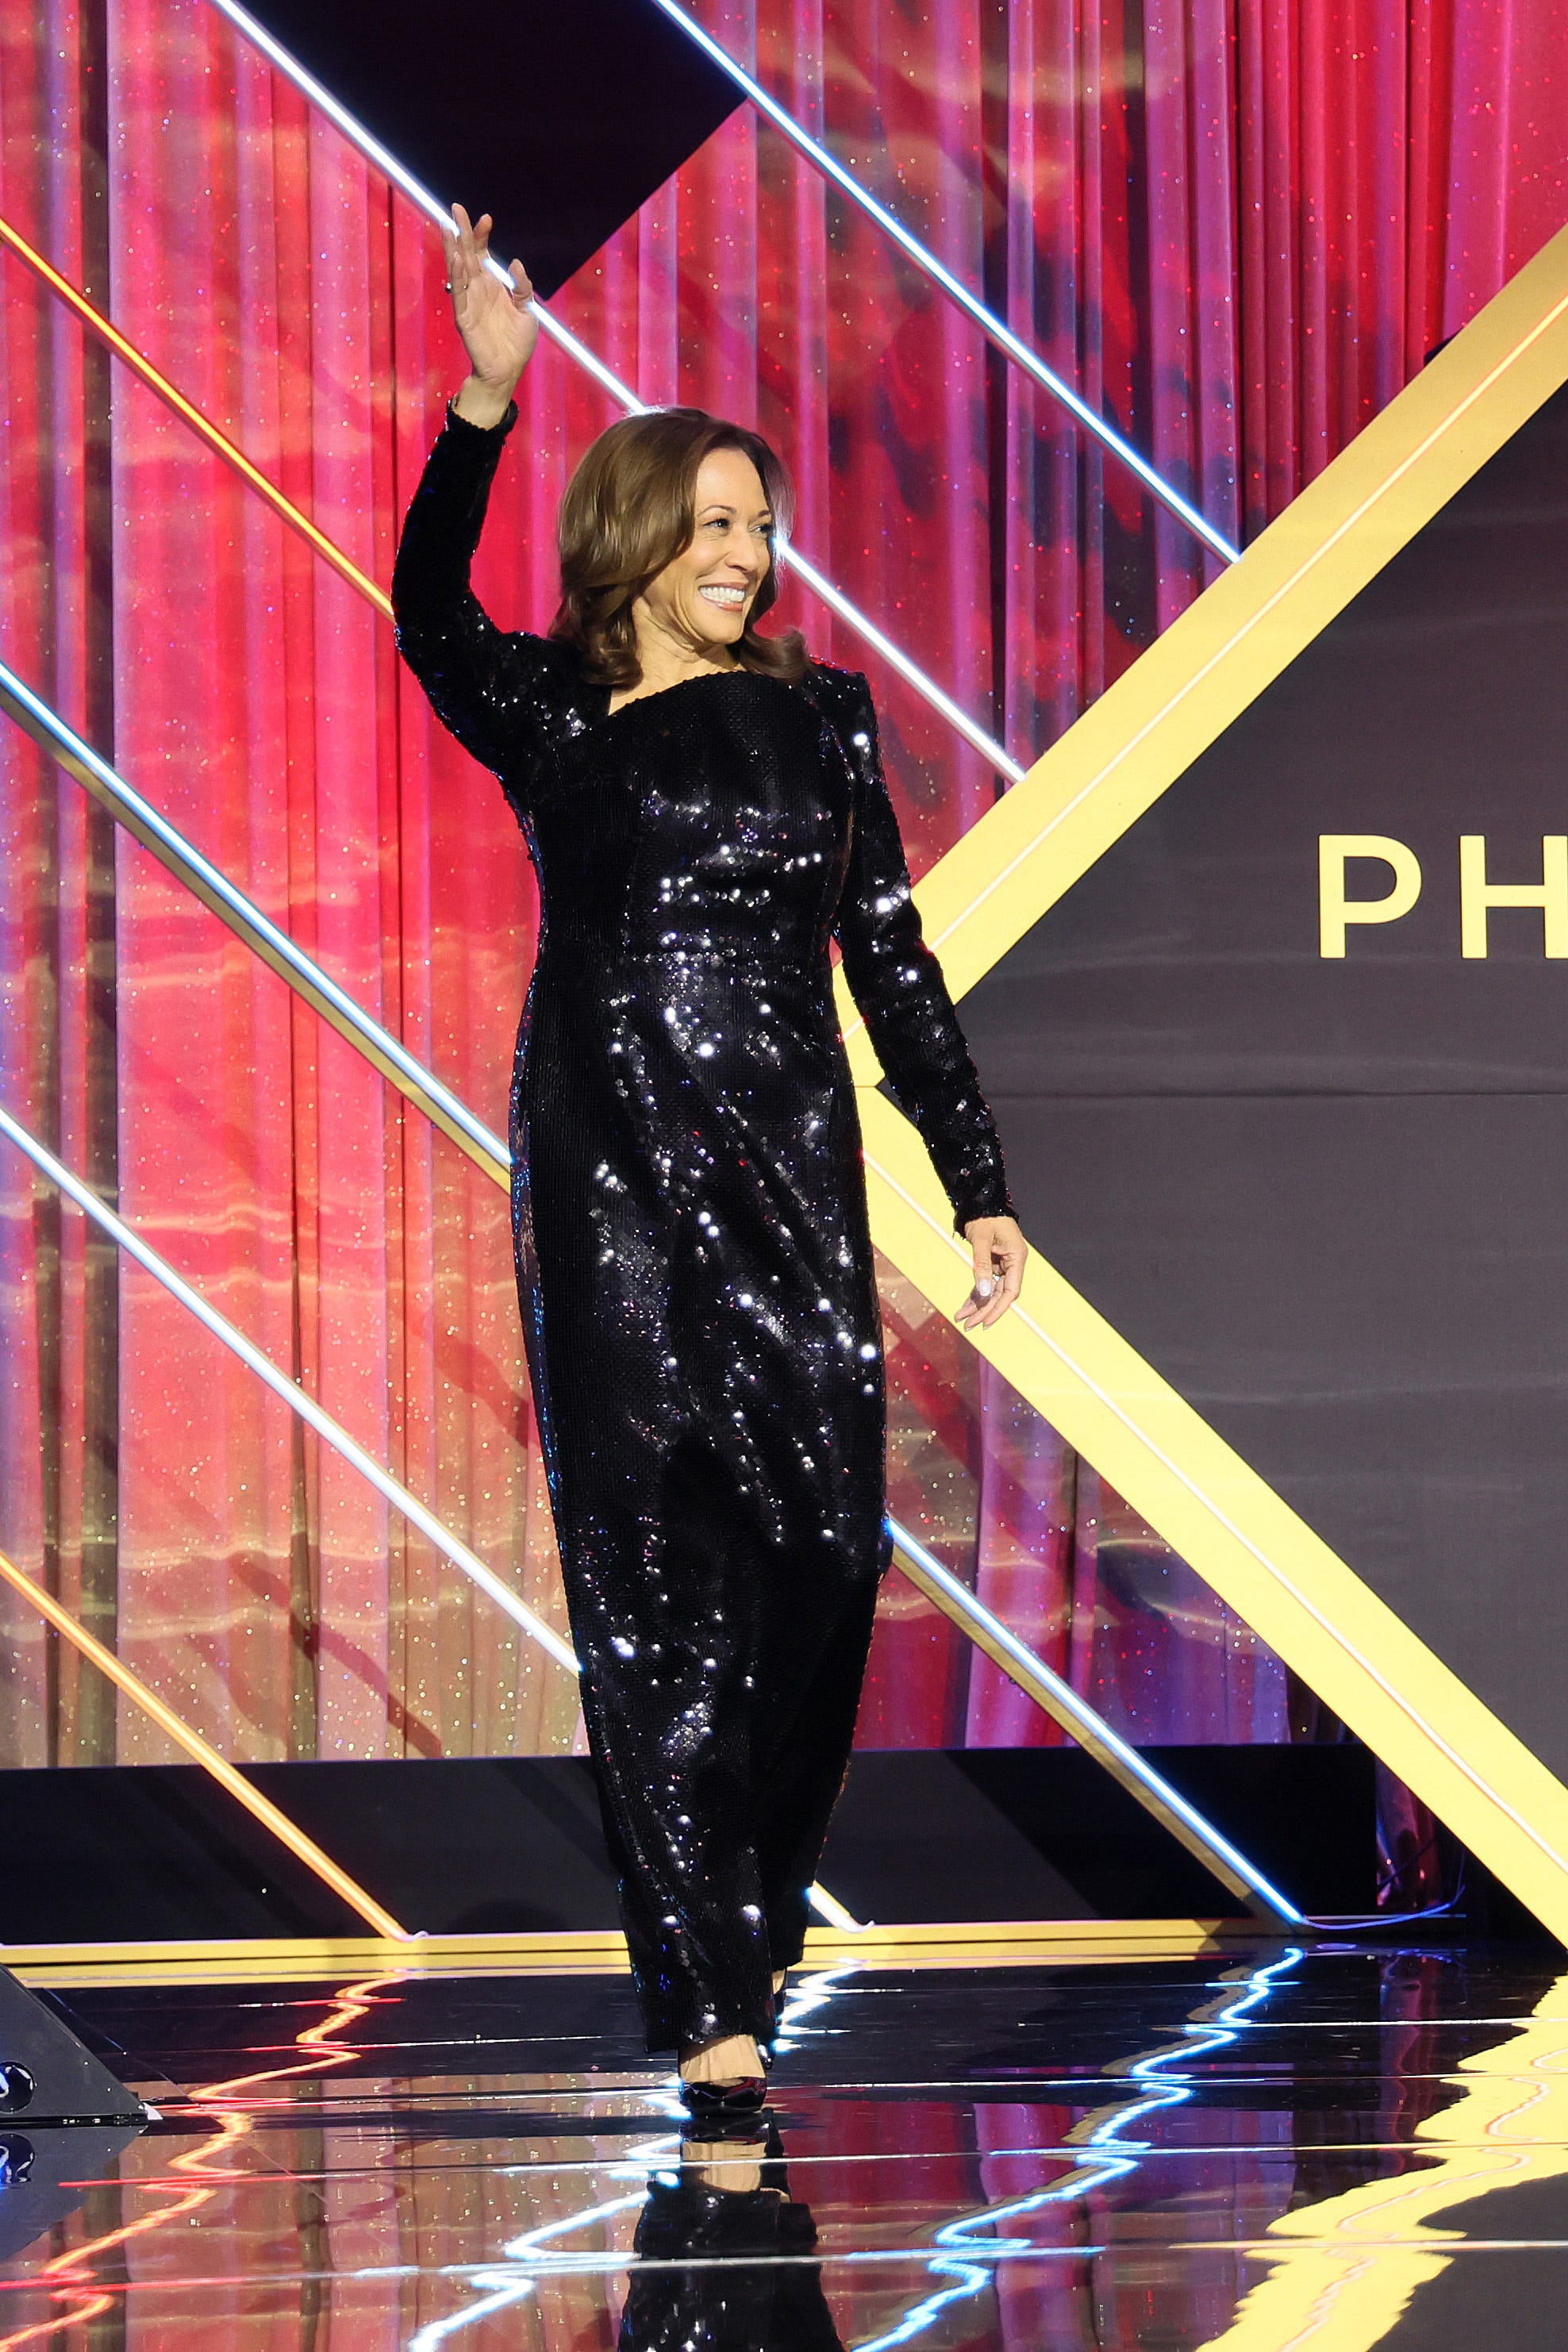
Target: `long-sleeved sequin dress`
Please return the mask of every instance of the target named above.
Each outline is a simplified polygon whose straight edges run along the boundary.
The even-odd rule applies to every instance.
[[[469,592],[468,572],[508,422],[489,432],[451,415],[429,459],[399,547],[394,591],[401,647],[443,722],[502,782],[540,881],[542,932],[521,1030],[512,1102],[515,1242],[525,1332],[591,1745],[650,2049],[772,2029],[771,1972],[800,1958],[810,1885],[848,1756],[884,1550],[884,1372],[856,1108],[832,998],[829,946],[834,939],[896,1097],[918,1124],[961,1223],[1008,1209],[997,1139],[937,965],[922,943],[863,678],[817,666],[796,686],[746,670],[702,676],[616,709],[569,645],[496,628]]]

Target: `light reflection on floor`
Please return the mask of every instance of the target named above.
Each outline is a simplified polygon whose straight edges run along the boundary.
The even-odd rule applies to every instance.
[[[771,2352],[1006,2347],[1006,2352],[1352,2351],[1388,2341],[1405,2352],[1562,2345],[1568,2285],[1568,1981],[1553,1954],[1517,1949],[1397,1951],[1342,1944],[1155,1964],[820,1972],[795,1988],[765,2139],[683,2153],[670,2081],[640,2055],[627,1986],[608,1978],[375,1979],[353,1984],[101,1989],[58,1996],[78,2024],[163,2113],[62,2221],[7,2261],[0,2292],[0,2348],[128,2346],[137,2352],[479,2352],[694,2347]]]

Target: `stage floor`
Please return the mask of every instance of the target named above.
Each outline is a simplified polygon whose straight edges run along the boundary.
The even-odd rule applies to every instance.
[[[1568,1979],[1560,1955],[1514,1947],[1390,1949],[1342,1941],[1154,1959],[908,1969],[843,1965],[808,1973],[794,1991],[767,2146],[682,2164],[670,2078],[640,2054],[629,1986],[618,1976],[383,1975],[349,1980],[91,1985],[50,1996],[162,2113],[62,2221],[5,2265],[0,2344],[307,2352],[687,2346],[784,2352],[920,2346],[1167,2352],[1219,2344],[1241,2352],[1559,2347],[1568,2282]]]

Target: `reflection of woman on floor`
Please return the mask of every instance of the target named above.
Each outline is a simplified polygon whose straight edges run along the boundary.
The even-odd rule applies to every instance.
[[[973,1252],[976,1282],[959,1320],[989,1326],[1016,1296],[1025,1257],[993,1126],[937,965],[921,941],[864,678],[809,662],[797,638],[756,633],[777,592],[773,547],[787,489],[779,462],[756,435],[684,408],[624,419],[592,446],[568,488],[561,514],[563,604],[549,637],[501,633],[468,587],[490,485],[538,331],[520,268],[510,290],[483,267],[489,224],[458,215],[447,263],[469,369],[410,509],[393,586],[402,648],[443,722],[501,782],[524,829],[541,887],[541,943],[522,1024],[513,1101],[514,1220],[523,1316],[593,1754],[650,2048],[679,2047],[692,2111],[757,2106],[776,1990],[801,1952],[810,1886],[849,1749],[884,1552],[884,1402],[880,1332],[853,1092],[834,1013],[829,947],[834,940],[893,1090],[921,1132]]]
[[[654,2180],[635,2236],[638,2262],[658,2267],[633,2269],[616,2352],[844,2352],[823,2294],[818,2267],[800,2259],[816,2246],[816,2232],[809,2207],[791,2200],[776,2134],[752,2144],[687,2145],[678,2177]]]

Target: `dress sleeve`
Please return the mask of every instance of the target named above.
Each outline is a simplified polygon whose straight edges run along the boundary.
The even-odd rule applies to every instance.
[[[871,696],[863,677],[845,681],[851,690],[848,724],[840,733],[857,783],[857,809],[849,867],[836,927],[849,989],[865,1020],[894,1099],[917,1128],[952,1204],[959,1233],[974,1218],[1013,1214],[996,1130],[938,962],[923,939],[898,824],[884,780]]]
[[[469,574],[501,449],[517,416],[515,403],[494,429],[476,426],[451,411],[426,465],[405,523],[394,570],[392,597],[398,646],[443,724],[478,761],[497,772],[513,771],[540,749],[549,718],[550,685],[561,649],[534,635],[501,631],[485,612],[469,587]]]

